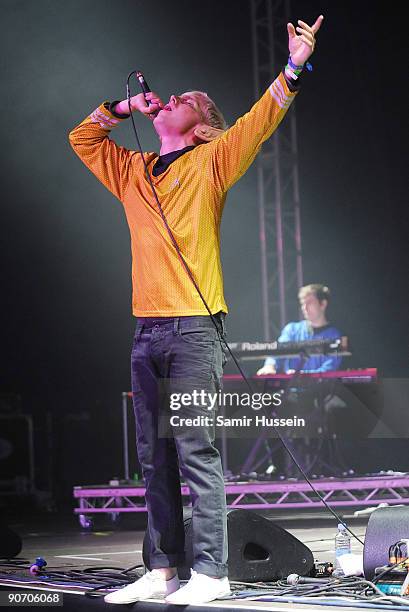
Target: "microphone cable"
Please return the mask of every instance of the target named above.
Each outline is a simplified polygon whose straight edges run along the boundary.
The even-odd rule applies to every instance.
[[[211,312],[209,307],[192,273],[183,256],[167,220],[160,203],[158,196],[148,169],[136,128],[131,106],[130,81],[133,74],[135,74],[145,95],[150,90],[142,85],[147,83],[140,71],[134,70],[128,74],[126,85],[126,92],[129,112],[138,148],[143,164],[144,170],[161,217],[171,241],[175,248],[183,267],[188,275],[203,303],[214,325],[221,344],[224,343],[231,357],[239,371],[251,394],[254,394],[251,384],[242,369],[236,357],[230,348],[224,334],[220,332],[215,318]],[[340,517],[327,502],[313,484],[296,458],[277,427],[273,423],[273,428],[286,451],[310,487],[327,509],[339,523],[344,524],[349,533],[361,544],[365,544],[344,522]],[[264,405],[262,409],[268,419]],[[277,415],[274,410],[273,416]]]

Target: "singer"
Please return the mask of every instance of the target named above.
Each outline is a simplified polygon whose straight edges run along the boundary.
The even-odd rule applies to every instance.
[[[315,37],[324,18],[321,14],[312,26],[302,21],[287,25],[290,57],[286,66],[251,109],[227,130],[222,113],[207,94],[197,91],[171,96],[166,104],[145,85],[142,93],[131,98],[131,109],[149,117],[160,141],[160,153],[144,152],[148,172],[169,227],[203,297],[198,294],[169,235],[139,153],[119,146],[109,138],[110,131],[128,118],[128,100],[103,103],[70,132],[69,139],[75,152],[83,162],[123,205],[130,231],[132,256],[133,313],[137,320],[131,358],[133,399],[136,424],[138,456],[145,480],[150,542],[150,571],[134,583],[107,595],[105,602],[123,604],[151,598],[165,598],[168,603],[184,605],[206,603],[229,594],[226,505],[224,482],[219,453],[214,445],[214,417],[206,427],[173,428],[167,436],[160,435],[158,425],[164,406],[158,383],[166,379],[170,392],[194,392],[199,385],[207,393],[217,393],[221,387],[224,359],[219,334],[224,334],[225,316],[228,310],[224,297],[219,242],[220,222],[228,190],[247,171],[263,144],[278,127],[297,93],[300,75],[315,46]],[[184,533],[179,470],[190,489],[192,504],[192,535],[194,560],[190,580],[181,589],[176,568],[184,560]],[[179,410],[180,417],[193,418],[201,414],[213,417],[214,412],[196,405]],[[216,328],[208,312],[215,317]]]

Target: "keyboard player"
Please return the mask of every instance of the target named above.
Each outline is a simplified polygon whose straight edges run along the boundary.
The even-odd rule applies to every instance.
[[[298,297],[302,313],[305,318],[301,321],[288,323],[283,329],[278,339],[279,342],[299,342],[311,340],[324,339],[332,340],[341,337],[341,332],[335,327],[329,323],[327,316],[327,310],[330,299],[330,291],[327,286],[320,284],[310,284],[299,288]],[[309,372],[320,372],[331,371],[340,369],[342,359],[336,356],[312,355],[303,362],[300,357],[290,358],[278,358],[268,357],[265,361],[263,367],[258,370],[257,375],[281,373],[292,373],[296,371]]]

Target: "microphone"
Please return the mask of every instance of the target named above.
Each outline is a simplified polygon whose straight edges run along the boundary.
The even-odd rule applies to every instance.
[[[303,577],[298,575],[294,573],[289,575],[286,580],[288,585],[295,586],[299,584],[324,584],[328,583],[329,578],[323,578]]]
[[[138,71],[136,73],[136,77],[138,80],[143,93],[146,94],[151,92],[151,89],[148,84],[142,72]]]
[[[146,94],[151,92],[151,89],[146,80],[142,72],[138,71],[136,73],[136,77],[139,82],[141,88],[143,93],[144,93],[146,99]],[[159,110],[154,113],[151,114],[155,116],[156,117],[159,111]],[[149,105],[152,103],[148,100],[146,100],[148,104]]]

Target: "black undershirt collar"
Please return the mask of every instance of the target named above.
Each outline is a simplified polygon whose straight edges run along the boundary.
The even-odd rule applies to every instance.
[[[166,171],[172,162],[185,153],[195,148],[193,144],[182,149],[170,152],[166,154],[159,156],[154,165],[152,172],[153,176],[158,176],[165,171]]]

